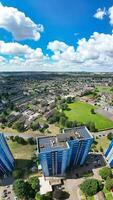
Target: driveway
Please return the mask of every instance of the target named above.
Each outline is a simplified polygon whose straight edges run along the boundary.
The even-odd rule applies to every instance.
[[[79,179],[70,179],[64,180],[64,183],[65,191],[69,193],[70,195],[69,200],[76,200],[74,199],[78,200],[81,200],[81,198],[79,194],[79,186],[83,181],[85,179],[81,178]]]
[[[110,129],[108,130],[96,132],[92,132],[92,134],[95,138],[97,136],[98,137],[102,137],[107,136],[110,132],[113,133],[113,129]]]

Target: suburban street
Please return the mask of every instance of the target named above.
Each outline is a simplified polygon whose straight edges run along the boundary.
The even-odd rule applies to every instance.
[[[13,133],[9,132],[11,133],[7,132],[3,132],[3,134],[6,136],[4,137],[17,136],[17,135],[24,138],[25,139],[27,139],[31,137],[35,137],[33,138],[40,136],[44,136],[42,134],[38,135],[40,134],[32,134],[20,133],[16,134],[18,133]],[[113,129],[110,129],[108,130],[96,132],[92,132],[92,134],[94,137],[98,136],[96,137],[100,137],[107,136],[111,131],[113,134]]]
[[[96,137],[97,136],[98,137],[107,136],[111,131],[113,134],[113,129],[110,129],[108,130],[96,132],[93,132],[92,135]]]

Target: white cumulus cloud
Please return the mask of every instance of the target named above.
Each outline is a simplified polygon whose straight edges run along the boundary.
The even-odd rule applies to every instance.
[[[102,20],[107,13],[106,12],[105,7],[104,9],[98,8],[95,14],[94,15],[95,18]]]
[[[109,8],[108,13],[110,20],[110,24],[113,25],[113,6]]]
[[[83,38],[78,41],[77,46],[78,47],[72,46],[71,46],[61,41],[56,40],[48,43],[47,49],[51,50],[52,54],[53,55],[44,55],[41,48],[37,48],[33,49],[27,45],[23,45],[16,42],[9,43],[3,42],[5,41],[0,41],[0,69],[1,71],[6,70],[4,71],[10,70],[23,71],[27,70],[40,71],[75,71],[112,71],[113,73],[113,34],[107,34],[95,32],[88,38],[90,39]]]
[[[12,34],[15,40],[21,40],[32,39],[36,41],[40,39],[40,33],[44,30],[43,25],[39,24],[35,24],[29,17],[26,17],[24,13],[15,8],[11,7],[3,6],[0,2],[0,28],[3,28]]]

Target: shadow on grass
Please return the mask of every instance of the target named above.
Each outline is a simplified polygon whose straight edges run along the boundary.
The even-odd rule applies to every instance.
[[[28,169],[32,167],[33,163],[33,161],[32,160],[24,159],[15,159],[15,169],[19,169],[17,168],[24,169]]]

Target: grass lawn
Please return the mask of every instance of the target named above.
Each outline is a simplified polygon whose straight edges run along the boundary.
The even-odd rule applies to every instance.
[[[59,134],[60,130],[59,126],[55,124],[49,124],[49,130],[53,136],[54,135]]]
[[[107,189],[106,191],[106,188],[104,188],[103,191],[105,195],[106,199],[107,200],[113,200],[113,195],[112,197],[111,191],[110,193]]]
[[[8,140],[8,143],[13,155],[16,162],[16,168],[25,168],[31,161],[31,159],[33,155],[35,152],[35,145],[31,145],[27,144],[28,145],[22,145],[15,142],[13,142],[10,140]]]
[[[90,196],[92,197],[87,197],[87,200],[94,200],[94,196]]]
[[[100,137],[97,139],[95,140],[99,143],[96,145],[96,149],[99,151],[100,151],[100,147],[102,147],[104,149],[104,153],[108,147],[110,143],[110,140],[105,136],[106,137],[101,137],[100,139]]]
[[[65,111],[65,113],[69,120],[74,121],[76,121],[86,123],[90,121],[94,122],[96,127],[99,131],[102,130],[113,128],[113,122],[97,113],[98,114],[93,114],[91,113],[91,109],[93,108],[95,109],[96,107],[83,102],[77,101],[71,104],[68,104],[68,105],[70,109],[70,111]]]
[[[99,92],[109,93],[107,94],[112,93],[113,93],[111,90],[112,87],[108,86],[99,86],[95,87],[99,90]]]

